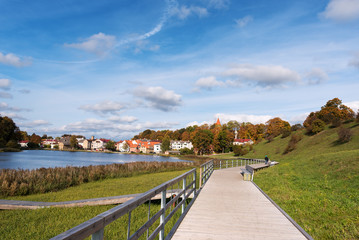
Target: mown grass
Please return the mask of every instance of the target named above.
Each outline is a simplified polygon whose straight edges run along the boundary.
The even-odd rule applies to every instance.
[[[267,154],[272,159],[280,162],[278,166],[257,172],[255,182],[302,227],[315,239],[359,239],[359,126],[352,123],[344,126],[353,130],[353,137],[350,142],[342,144],[338,143],[337,129],[328,128],[323,132],[313,136],[307,136],[303,130],[302,140],[298,142],[296,149],[287,154],[283,154],[290,138],[276,138],[272,143],[262,142],[255,146],[254,151],[246,155],[246,157],[262,158]]]
[[[48,239],[57,235],[115,206],[114,205],[109,206],[91,206],[71,208],[47,208],[35,210],[0,210],[0,239]],[[44,201],[65,201],[99,197],[129,194],[144,192],[187,171],[186,170],[147,174],[132,177],[115,179],[110,179],[84,184],[61,191],[57,192],[24,196],[11,197],[11,199],[21,200]],[[105,228],[106,239],[124,239],[127,233],[127,215]],[[141,226],[147,219],[148,204],[145,204],[137,208],[132,214],[133,228]],[[151,202],[151,209],[152,215],[159,207],[159,202]]]

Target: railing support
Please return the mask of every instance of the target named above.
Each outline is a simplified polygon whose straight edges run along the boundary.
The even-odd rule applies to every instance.
[[[162,225],[159,235],[159,240],[164,240],[165,234],[165,223],[164,225],[166,212],[165,210],[166,202],[166,190],[164,190],[162,191],[161,200],[161,209],[163,210],[163,214],[162,212],[160,219],[160,224],[162,224]]]
[[[101,229],[93,234],[92,233],[91,240],[103,240],[104,234],[104,228]]]

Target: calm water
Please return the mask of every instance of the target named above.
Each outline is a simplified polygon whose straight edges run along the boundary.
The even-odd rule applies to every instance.
[[[147,155],[118,154],[105,153],[77,152],[56,151],[34,150],[26,150],[21,152],[0,152],[0,168],[6,168],[15,169],[19,168],[26,169],[34,169],[43,167],[47,168],[52,167],[78,166],[99,165],[117,163],[125,163],[141,161],[177,162],[184,161],[176,158]]]

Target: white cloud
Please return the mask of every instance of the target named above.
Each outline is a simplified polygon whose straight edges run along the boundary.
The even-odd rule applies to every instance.
[[[296,115],[290,118],[289,123],[292,125],[296,124],[300,123],[298,124],[303,124],[303,123],[307,117],[310,113],[308,111],[307,113],[303,113],[298,115]]]
[[[193,121],[188,123],[187,122],[186,127],[192,126],[196,126],[194,125],[201,126],[206,124],[208,125],[212,124],[206,121],[204,121],[200,123],[196,121]]]
[[[171,15],[174,16],[178,17],[180,19],[185,19],[191,15],[193,14],[198,16],[200,17],[204,17],[208,15],[208,12],[206,8],[204,8],[196,6],[192,6],[188,7],[184,5],[180,7],[177,7],[179,6],[171,8]]]
[[[0,89],[9,89],[11,84],[11,81],[8,79],[0,79]]]
[[[119,114],[117,113],[125,108],[125,106],[124,105],[118,102],[108,101],[103,101],[103,102],[91,105],[91,104],[84,105],[79,107],[79,109],[90,112],[93,112],[97,114],[108,114],[106,113],[115,114]]]
[[[321,83],[326,80],[328,79],[328,77],[327,73],[322,70],[323,69],[317,68],[313,68],[310,72],[306,74],[306,78],[308,79],[309,84],[317,84]]]
[[[70,47],[78,49],[97,54],[98,55],[102,55],[104,54],[115,46],[116,42],[116,38],[115,36],[107,35],[103,33],[100,32],[100,33],[92,35],[92,36],[88,38],[84,41],[80,43],[65,44],[66,47]]]
[[[0,98],[12,98],[13,96],[9,93],[5,92],[1,92],[0,90]]]
[[[343,103],[343,104],[351,108],[354,112],[358,112],[359,110],[359,101],[351,101],[353,102],[349,102]]]
[[[359,18],[359,0],[331,0],[328,4],[324,12],[320,13],[320,15],[327,19],[329,19],[337,21],[349,21],[354,20]]]
[[[109,118],[110,121],[115,122],[121,122],[132,123],[138,120],[139,119],[133,116],[113,116]]]
[[[176,107],[181,105],[182,104],[181,95],[177,94],[173,91],[164,89],[165,88],[159,87],[139,87],[134,90],[133,94],[138,97],[148,101],[150,107],[167,112],[167,111],[171,111],[175,110]]]
[[[245,80],[251,82],[253,82],[261,86],[267,87],[280,86],[287,83],[292,82],[296,82],[300,81],[300,77],[298,73],[282,66],[274,65],[262,65],[257,66],[248,64],[242,64],[227,70],[223,72],[223,75],[226,76],[238,77],[238,80],[241,81]]]
[[[7,65],[13,65],[11,66],[21,67],[31,65],[31,61],[30,58],[27,58],[22,60],[17,56],[11,53],[5,54],[4,54],[0,52],[0,63]]]
[[[210,77],[205,77],[198,79],[196,83],[195,82],[195,86],[199,88],[203,88],[209,90],[213,88],[214,87],[221,87],[225,85],[225,83],[220,81],[217,81],[215,76],[208,76]]]
[[[9,117],[13,119],[26,120],[26,118],[24,118],[24,117],[17,114],[17,113],[1,112],[0,113],[1,116],[5,116]]]
[[[240,19],[236,19],[235,21],[238,27],[242,28],[246,26],[247,24],[253,20],[252,16],[246,16]]]
[[[25,123],[21,123],[20,125],[21,127],[30,128],[44,126],[46,126],[53,125],[47,121],[43,120],[35,120],[30,122]]]
[[[230,0],[209,0],[208,2],[208,6],[214,8],[219,9],[223,8],[227,8],[230,3]]]
[[[240,123],[245,122],[249,122],[253,124],[265,123],[266,122],[270,119],[274,117],[273,116],[267,115],[257,115],[239,114],[227,114],[219,113],[215,115],[216,120],[218,117],[222,123],[226,123],[232,120],[235,120],[239,122]]]

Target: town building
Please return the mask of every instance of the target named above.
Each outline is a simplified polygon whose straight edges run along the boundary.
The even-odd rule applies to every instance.
[[[185,148],[192,149],[193,147],[192,143],[189,141],[172,140],[171,139],[170,148],[173,150],[179,150]]]

